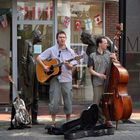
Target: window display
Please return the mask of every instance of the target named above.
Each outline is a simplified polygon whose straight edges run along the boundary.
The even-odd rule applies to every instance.
[[[53,12],[53,5],[52,0],[42,1],[26,0],[27,1],[23,0],[17,0],[17,19],[20,20],[52,20]]]

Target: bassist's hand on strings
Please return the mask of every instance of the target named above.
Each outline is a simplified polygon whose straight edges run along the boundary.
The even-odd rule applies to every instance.
[[[117,57],[115,53],[110,53],[110,58],[111,58],[113,62],[119,62],[117,59]]]
[[[107,78],[105,74],[100,73],[99,72],[97,76],[102,79],[106,79]]]
[[[89,71],[91,75],[99,77],[101,79],[106,79],[107,77],[105,74],[97,72],[94,70],[93,71],[93,66],[91,66],[90,68],[89,66]]]

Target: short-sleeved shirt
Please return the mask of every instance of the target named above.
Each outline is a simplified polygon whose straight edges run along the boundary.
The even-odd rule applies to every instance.
[[[72,59],[76,57],[76,55],[72,49],[67,47],[65,47],[67,48],[63,50],[59,50],[59,48],[58,44],[55,45],[47,49],[38,56],[43,60],[52,59],[59,59],[61,64],[62,61],[62,63],[66,60],[68,60]],[[61,68],[61,73],[58,77],[59,82],[71,82],[72,80],[72,71],[67,69],[65,65],[62,64]],[[75,65],[78,63],[76,62],[78,61],[74,60],[70,62],[71,64]]]
[[[88,67],[93,66],[93,68],[96,72],[105,74],[108,67],[109,67],[110,61],[110,56],[109,54],[111,53],[107,50],[106,50],[102,53],[104,54],[101,54],[97,51],[90,54],[88,61]],[[100,77],[98,77],[94,75],[93,74],[92,79],[93,86],[97,86],[102,85],[104,84],[104,80],[99,78]]]

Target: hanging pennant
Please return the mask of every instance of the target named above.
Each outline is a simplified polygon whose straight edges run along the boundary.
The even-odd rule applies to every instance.
[[[63,25],[64,28],[68,28],[68,27],[70,23],[70,17],[66,16],[62,17],[61,21]]]
[[[81,27],[81,21],[78,19],[74,21],[74,30],[76,31],[80,31]]]
[[[94,15],[94,20],[96,25],[98,25],[102,22],[101,17],[98,13],[95,17]]]
[[[19,7],[19,9],[17,11],[17,17],[19,20],[23,20],[28,18],[28,7]]]
[[[21,15],[23,19],[28,19],[28,12],[29,10],[27,6],[23,6],[25,7],[20,7],[20,11],[22,15]]]
[[[91,31],[92,31],[92,20],[89,18],[84,20],[85,24],[85,29]]]
[[[8,25],[7,17],[6,14],[1,16],[0,17],[0,23],[3,28],[6,28]]]
[[[51,19],[53,14],[53,9],[52,11],[53,7],[52,5],[47,5],[46,10],[46,17],[49,21]]]

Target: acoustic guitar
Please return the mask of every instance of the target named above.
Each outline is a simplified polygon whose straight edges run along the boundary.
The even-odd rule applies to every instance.
[[[41,83],[43,83],[49,80],[55,76],[59,75],[60,73],[61,75],[61,67],[64,63],[65,62],[60,62],[60,60],[55,58],[54,59],[46,60],[43,61],[44,64],[50,67],[50,68],[49,72],[44,71],[43,66],[39,64],[40,63],[36,64],[36,70],[37,80]],[[83,56],[84,55],[79,55],[81,56],[77,56],[71,59],[67,60],[69,62],[74,60],[78,60],[77,61],[81,59]]]

